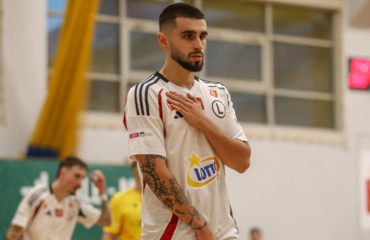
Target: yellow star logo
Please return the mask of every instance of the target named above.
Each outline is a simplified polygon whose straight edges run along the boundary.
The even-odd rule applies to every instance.
[[[190,162],[190,168],[194,165],[196,165],[200,167],[199,161],[201,160],[194,154],[193,154],[191,158],[188,158],[188,159]]]

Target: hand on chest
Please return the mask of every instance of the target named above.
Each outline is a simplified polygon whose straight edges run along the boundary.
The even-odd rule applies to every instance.
[[[164,95],[164,103],[162,103],[164,110],[163,109],[166,124],[180,124],[185,125],[189,124],[194,127],[198,128],[197,125],[202,118],[206,117],[214,122],[218,126],[222,128],[226,114],[226,105],[222,96],[215,90],[210,90],[208,91],[199,91],[193,95],[183,92],[176,93],[167,91]]]

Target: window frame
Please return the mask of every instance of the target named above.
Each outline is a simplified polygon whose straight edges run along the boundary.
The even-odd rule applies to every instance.
[[[260,138],[274,140],[283,140],[302,141],[326,143],[336,145],[345,145],[345,139],[342,89],[341,40],[342,5],[340,1],[286,0],[260,0],[260,4],[264,5],[265,31],[261,33],[209,27],[207,39],[212,40],[256,45],[261,45],[261,81],[229,79],[212,77],[208,80],[223,82],[231,92],[261,94],[266,97],[267,122],[263,124],[240,122],[247,136],[251,138]],[[333,93],[323,93],[312,91],[291,90],[274,88],[274,57],[273,47],[274,43],[295,44],[302,46],[323,47],[332,49],[333,77]],[[130,69],[130,31],[158,34],[158,25],[155,21],[126,17],[126,0],[119,0],[119,16],[98,15],[96,20],[100,23],[114,23],[119,25],[119,41],[120,47],[119,58],[120,74],[111,74],[90,72],[86,75],[92,80],[118,82],[120,86],[119,113],[111,113],[92,111],[85,111],[87,127],[103,127],[123,129],[122,118],[124,111],[127,87],[129,83],[137,83],[154,72]],[[273,33],[273,18],[272,11],[275,4],[300,7],[315,8],[332,12],[332,39],[326,40],[302,37],[279,35]],[[274,96],[289,97],[298,99],[327,100],[334,102],[334,129],[311,127],[283,126],[275,124],[274,101]],[[49,10],[47,16],[58,16],[63,17],[63,13]],[[194,6],[202,9],[202,0],[194,0]],[[198,76],[207,79],[205,68]],[[251,2],[247,0],[240,0],[246,2]]]

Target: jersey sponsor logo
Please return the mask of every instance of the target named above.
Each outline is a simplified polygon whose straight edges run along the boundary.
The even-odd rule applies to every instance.
[[[225,105],[220,101],[218,100],[216,100],[212,102],[212,109],[215,115],[220,118],[224,118],[225,117],[226,109]]]
[[[153,133],[149,132],[141,132],[139,133],[140,137],[151,136],[153,136]]]
[[[138,137],[153,136],[153,133],[149,132],[139,132],[141,133],[136,133],[130,134],[130,139]]]
[[[190,165],[189,170],[187,176],[187,183],[189,186],[196,187],[201,187],[206,185],[215,179],[218,179],[219,172],[220,168],[220,164],[216,158],[214,157],[210,157],[202,160],[198,158],[194,153],[191,158],[188,158]]]
[[[139,137],[139,133],[132,133],[134,134],[130,134],[130,139],[134,138]]]
[[[56,208],[55,211],[55,216],[59,217],[63,217],[63,209],[60,209]]]
[[[213,89],[209,89],[211,97],[212,96],[218,98],[217,90]]]

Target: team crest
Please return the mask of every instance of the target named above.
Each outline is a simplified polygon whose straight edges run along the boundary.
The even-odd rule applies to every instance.
[[[209,89],[210,93],[210,95],[217,98],[218,97],[217,90],[211,89]]]
[[[171,111],[172,111],[175,109],[173,108],[172,107],[168,101],[167,99],[166,104]]]
[[[189,186],[196,187],[201,187],[206,185],[215,179],[218,178],[220,168],[220,164],[218,160],[214,157],[210,157],[202,160],[198,158],[194,153],[191,158],[188,158],[190,165],[189,170],[187,176],[187,183]]]

